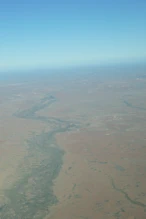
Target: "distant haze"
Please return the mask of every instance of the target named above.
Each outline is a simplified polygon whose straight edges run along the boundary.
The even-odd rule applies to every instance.
[[[72,81],[72,77],[78,78],[78,77],[83,79],[89,76],[95,76],[100,79],[109,80],[113,80],[121,78],[125,78],[146,77],[146,63],[144,62],[137,62],[133,63],[120,63],[114,64],[92,65],[79,65],[63,67],[46,68],[37,68],[37,67],[25,69],[20,69],[1,70],[0,73],[0,82],[7,81],[18,81],[27,82],[33,80],[31,81],[42,80],[49,80],[54,78],[56,80],[66,80],[70,78]]]

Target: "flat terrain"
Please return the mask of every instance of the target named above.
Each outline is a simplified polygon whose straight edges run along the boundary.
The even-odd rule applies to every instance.
[[[61,73],[56,75],[41,75],[36,77],[32,75],[17,79],[0,81],[0,218],[5,219],[112,219],[146,219],[146,213],[146,101],[146,78],[136,69],[132,75],[131,70],[126,74],[124,69],[117,70],[117,75],[103,74],[95,70],[90,72],[73,72],[66,74]]]

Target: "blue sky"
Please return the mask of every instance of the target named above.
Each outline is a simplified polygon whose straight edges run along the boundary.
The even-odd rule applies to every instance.
[[[0,0],[0,70],[6,69],[19,69],[43,67],[56,67],[72,65],[97,64],[111,63],[146,60],[146,0],[49,0]]]

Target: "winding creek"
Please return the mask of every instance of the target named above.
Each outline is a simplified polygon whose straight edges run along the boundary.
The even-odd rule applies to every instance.
[[[116,186],[114,181],[112,177],[110,176],[109,175],[110,182],[111,180],[111,184],[113,188],[113,189],[123,194],[128,201],[132,204],[142,207],[145,209],[146,208],[146,204],[144,204],[141,202],[131,199],[129,196],[123,189],[119,188]]]
[[[49,212],[49,207],[50,207],[58,202],[57,198],[53,192],[53,182],[59,173],[61,169],[63,163],[63,159],[64,151],[57,145],[55,137],[56,133],[65,132],[75,128],[79,127],[79,124],[75,124],[69,121],[66,121],[58,118],[46,117],[35,114],[40,110],[50,106],[58,100],[53,95],[47,95],[42,99],[29,109],[20,111],[18,111],[13,115],[19,118],[35,120],[45,123],[51,127],[51,131],[47,132],[43,132],[43,131],[39,134],[35,134],[31,136],[31,138],[27,140],[28,154],[24,159],[23,163],[19,165],[17,172],[16,180],[14,184],[9,187],[9,189],[5,190],[4,193],[6,200],[1,204],[0,213],[0,218],[7,219],[18,219],[22,218],[29,219],[41,219],[45,217]]]

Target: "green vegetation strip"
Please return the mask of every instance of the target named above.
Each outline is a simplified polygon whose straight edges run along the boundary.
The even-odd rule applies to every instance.
[[[144,110],[145,112],[146,108],[142,107],[136,106],[132,104],[128,101],[127,100],[123,100],[124,104],[128,107],[134,108],[135,109]]]
[[[61,132],[65,132],[75,127],[80,127],[68,121],[62,120],[58,118],[50,118],[42,116],[37,115],[36,112],[49,106],[56,101],[57,101],[55,97],[47,95],[42,99],[38,103],[34,105],[29,109],[18,111],[13,115],[19,118],[32,119],[47,123],[50,127],[53,123],[53,129],[48,132],[43,132],[38,135],[34,135],[27,141],[28,149],[28,154],[25,158],[23,164],[20,165],[17,171],[15,183],[7,189],[4,193],[6,199],[0,205],[0,218],[5,219],[42,219],[47,215],[49,211],[49,207],[59,202],[53,192],[53,182],[59,173],[63,162],[64,151],[59,148],[56,143],[55,139],[55,135]]]
[[[125,198],[133,204],[136,205],[140,206],[144,208],[146,208],[146,205],[138,201],[131,199],[129,196],[123,189],[117,188],[112,177],[110,175],[109,179],[110,178],[113,189],[114,189],[119,192],[123,194],[124,194]]]
[[[5,195],[7,199],[7,203],[5,203],[5,207],[1,209],[0,218],[7,219],[21,219],[19,218],[31,219],[35,218],[37,219],[41,219],[49,212],[48,210],[49,206],[56,204],[58,200],[57,199],[53,192],[53,181],[57,176],[61,168],[63,162],[62,159],[65,152],[58,147],[57,147],[55,143],[54,133],[42,133],[42,134],[35,136],[28,141],[29,151],[29,156],[26,158],[22,167],[20,165],[18,172],[19,179],[12,185],[12,187],[5,191]],[[40,142],[37,145],[36,142]],[[35,146],[36,150],[33,149]],[[37,162],[39,158],[39,163]],[[23,170],[25,166],[25,171]]]
[[[54,97],[55,96],[49,95],[39,101],[38,103],[34,105],[30,108],[25,110],[19,111],[17,111],[14,115],[20,118],[31,119],[39,119],[38,115],[37,117],[35,113],[38,111],[50,106],[52,104],[58,100]],[[42,119],[45,117],[39,117]]]

